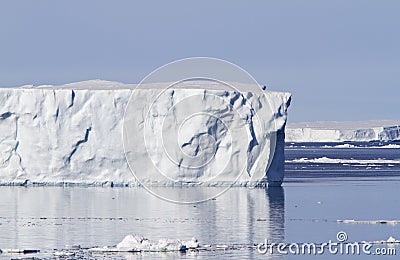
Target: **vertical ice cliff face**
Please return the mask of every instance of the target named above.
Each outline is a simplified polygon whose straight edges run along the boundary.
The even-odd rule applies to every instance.
[[[125,134],[127,156],[134,173],[145,184],[150,184],[157,180],[161,183],[169,184],[180,183],[191,183],[213,185],[223,185],[234,183],[246,184],[250,182],[256,182],[263,178],[271,165],[273,158],[277,159],[268,174],[268,181],[279,183],[283,180],[283,130],[286,118],[286,112],[290,99],[290,94],[271,92],[257,94],[232,91],[209,89],[169,89],[163,92],[147,89],[134,91],[131,99],[135,102],[128,106],[126,115]]]
[[[122,147],[121,134],[124,106],[130,94],[130,90],[83,90],[61,89],[15,89],[1,89],[0,112],[2,116],[0,120],[0,183],[22,183],[26,181],[53,184],[66,182],[77,183],[91,183],[113,181],[128,183],[132,178],[128,171]]]
[[[201,184],[212,178],[207,184],[217,185],[221,183],[235,181],[241,185],[264,178],[267,171],[268,179],[272,182],[281,182],[283,178],[283,158],[284,130],[287,108],[290,102],[290,93],[267,92],[263,95],[256,96],[249,92],[243,93],[222,90],[186,89],[169,90],[159,97],[153,86],[133,91],[135,86],[103,81],[89,81],[61,86],[49,86],[0,89],[0,184],[40,183],[45,184],[61,184],[66,183],[91,184],[136,185],[137,181],[131,173],[127,161],[132,156],[141,181],[156,185],[168,185],[176,180]],[[129,98],[141,109],[129,111]],[[132,132],[125,131],[125,141],[121,135],[125,125],[125,130],[137,129]],[[124,115],[127,107],[127,120],[124,126]],[[238,170],[242,167],[244,173],[238,176]],[[165,176],[153,170],[155,169],[165,172]],[[127,159],[124,153],[124,144],[127,151]],[[222,173],[215,176],[215,172]]]

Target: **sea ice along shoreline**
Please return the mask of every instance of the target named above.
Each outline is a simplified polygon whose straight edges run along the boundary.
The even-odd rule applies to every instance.
[[[237,144],[230,147],[223,128],[216,120],[196,121],[194,125],[200,124],[198,132],[184,133],[189,155],[199,147],[195,143],[205,130],[216,142],[202,142],[204,151],[212,146],[217,160],[225,159],[224,154],[231,148],[232,157],[237,161],[228,161],[229,168],[208,182],[212,170],[218,169],[218,164],[197,171],[168,168],[168,178],[182,178],[183,182],[170,181],[151,172],[141,175],[145,177],[139,183],[132,174],[126,161],[122,134],[125,110],[131,95],[134,102],[144,102],[153,101],[161,86],[150,84],[132,92],[136,86],[115,82],[93,80],[58,86],[25,86],[18,88],[1,88],[0,103],[0,185],[94,185],[137,186],[141,183],[154,186],[191,185],[220,186],[229,185],[246,186],[252,181],[268,181],[274,184],[279,184],[283,181],[284,167],[284,137],[287,112],[291,98],[290,93],[265,91],[261,94],[223,90],[213,85],[206,89],[193,85],[185,89],[167,90],[164,99],[157,103],[149,120],[149,125],[157,125],[164,110],[195,94],[203,96],[205,104],[211,102],[211,106],[206,106],[206,112],[216,112],[220,118],[224,119],[229,131],[236,133],[241,129]],[[148,153],[154,155],[160,160],[165,158],[160,153],[162,145],[155,141],[145,147],[149,150],[134,154],[140,159],[148,160]],[[239,176],[234,170],[235,162],[245,162],[245,171]],[[144,119],[145,110],[139,110],[132,118],[139,121]],[[233,115],[233,109],[239,112],[240,122]],[[185,111],[189,107],[181,106],[175,113]],[[176,118],[172,117],[169,122],[171,127]],[[258,121],[255,120],[257,114],[263,115]],[[150,133],[156,133],[156,130],[150,129]],[[213,110],[213,104],[218,108]]]

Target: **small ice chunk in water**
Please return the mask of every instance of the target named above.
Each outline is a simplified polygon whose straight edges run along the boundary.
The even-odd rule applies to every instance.
[[[197,239],[193,237],[191,240],[187,241],[183,241],[183,243],[186,247],[188,249],[194,249],[199,247],[199,243]]]
[[[395,243],[397,241],[394,237],[390,236],[387,240],[386,242],[391,243]]]
[[[133,236],[134,235],[128,235],[116,246],[118,250],[123,251],[129,251],[133,249],[133,248],[137,248],[141,246],[143,241],[146,239],[137,235]]]
[[[161,239],[157,242],[153,242],[148,239],[138,235],[127,235],[116,247],[117,251],[134,252],[134,251],[139,252],[148,252],[153,251],[151,252],[174,251],[184,251],[190,249],[198,248],[199,246],[197,239],[193,238],[188,241],[184,241],[172,239]]]

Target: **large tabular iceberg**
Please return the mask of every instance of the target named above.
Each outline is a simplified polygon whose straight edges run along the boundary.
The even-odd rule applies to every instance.
[[[400,121],[382,120],[381,121],[337,122],[323,122],[295,123],[289,124],[286,128],[286,142],[341,142],[350,141],[357,142],[380,141],[389,141],[400,140]]]
[[[167,169],[170,178],[199,183],[208,178],[213,170],[218,170],[218,163],[212,166],[194,170],[189,165],[196,162],[190,159],[199,153],[199,149],[205,151],[202,160],[215,160],[228,159],[226,169],[209,184],[216,185],[225,181],[234,181],[239,185],[246,185],[251,180],[257,181],[261,179],[276,183],[282,182],[284,169],[284,132],[287,111],[290,101],[290,94],[277,92],[266,91],[261,95],[245,92],[226,91],[216,88],[202,89],[193,87],[166,90],[165,96],[158,99],[154,97],[157,84],[151,84],[132,91],[137,86],[98,80],[74,83],[61,86],[26,86],[18,88],[0,88],[0,184],[17,184],[30,183],[59,185],[69,183],[95,185],[138,185],[137,179],[131,173],[127,160],[131,154],[139,165],[144,160],[152,159],[155,166]],[[188,125],[176,142],[177,146],[168,147],[173,151],[170,155],[182,164],[188,164],[188,171],[162,164],[162,150],[169,144],[160,143],[156,136],[160,130],[159,124],[164,123],[168,129],[176,127],[179,116],[199,105],[195,100],[188,106],[177,106],[169,117],[161,117],[168,122],[160,122],[160,118],[172,105],[194,93],[203,94],[206,112],[212,111],[220,117],[214,120],[201,118]],[[134,105],[153,101],[149,119],[143,123],[146,111],[139,109],[130,114],[127,127],[137,124],[137,128],[147,127],[148,131],[137,130],[147,136],[146,150],[139,150],[141,140],[132,135],[124,143],[123,134],[125,111],[130,98]],[[156,185],[169,184],[148,169],[140,168],[140,181]],[[245,162],[243,174],[236,179],[235,164]],[[233,143],[228,142],[226,130],[232,131]],[[239,121],[234,115],[233,109],[239,112]],[[229,158],[225,156],[228,151],[233,155]],[[171,140],[167,133],[164,140]],[[183,153],[187,157],[179,157],[179,153]],[[124,145],[128,152],[126,157],[124,151]]]

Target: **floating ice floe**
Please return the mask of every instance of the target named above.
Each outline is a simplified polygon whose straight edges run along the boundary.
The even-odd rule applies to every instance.
[[[328,149],[335,148],[366,148],[371,149],[369,148],[378,149],[396,149],[400,148],[400,145],[398,144],[392,144],[380,145],[376,145],[372,146],[367,143],[363,143],[362,145],[357,145],[346,143],[342,144],[334,145],[324,145],[320,147],[323,148],[330,148]],[[291,145],[290,147],[294,147],[296,146]],[[301,146],[301,147],[305,148],[306,147]]]
[[[4,249],[0,249],[0,253],[11,254],[25,254],[38,253],[41,251],[37,249],[8,249],[2,248]]]
[[[391,236],[386,240],[382,240],[370,241],[362,241],[362,243],[377,244],[400,244],[400,240],[397,239]]]
[[[398,159],[370,159],[372,160],[367,159],[363,160],[345,159],[340,159],[324,157],[320,157],[318,158],[299,158],[291,160],[287,160],[284,162],[289,163],[320,163],[351,164],[355,164],[355,163],[364,165],[367,164],[370,166],[375,166],[378,164],[386,163],[389,164],[400,164],[400,160]]]
[[[400,220],[337,220],[337,222],[348,224],[394,224],[400,224]]]
[[[152,241],[142,236],[136,235],[127,235],[123,240],[114,247],[110,247],[90,248],[89,251],[104,252],[162,252],[181,251],[185,251],[189,249],[195,249],[199,247],[197,239],[193,238],[188,241],[184,241],[173,239],[161,239],[157,241]]]

